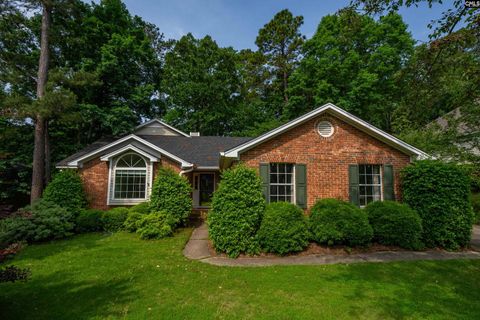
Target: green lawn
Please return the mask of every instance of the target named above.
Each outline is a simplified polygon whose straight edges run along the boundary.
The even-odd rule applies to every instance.
[[[32,268],[32,278],[26,283],[0,284],[0,319],[84,319],[107,318],[151,319],[249,319],[267,318],[272,319],[338,319],[385,318],[480,319],[480,261],[467,260],[319,266],[290,266],[246,268],[217,267],[185,259],[180,252],[191,231],[183,230],[173,238],[157,241],[142,241],[134,234],[122,233],[112,234],[90,234],[77,236],[72,239],[28,247],[12,261],[19,266]]]

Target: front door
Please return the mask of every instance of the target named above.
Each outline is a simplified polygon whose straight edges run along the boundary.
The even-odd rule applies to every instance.
[[[211,203],[211,199],[214,191],[215,191],[215,173],[194,173],[194,207],[210,207]]]

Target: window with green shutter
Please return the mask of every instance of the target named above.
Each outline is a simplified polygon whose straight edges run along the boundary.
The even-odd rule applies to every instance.
[[[282,201],[295,203],[302,208],[306,208],[306,164],[278,163],[261,163],[259,168],[262,185],[262,191],[267,202],[277,202]]]

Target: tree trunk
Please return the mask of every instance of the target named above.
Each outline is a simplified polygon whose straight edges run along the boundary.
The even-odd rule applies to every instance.
[[[51,147],[50,140],[48,132],[49,125],[47,119],[45,122],[45,129],[44,131],[45,135],[44,139],[46,140],[44,141],[45,147],[45,177],[44,186],[47,186],[51,179]]]
[[[31,203],[40,198],[43,192],[45,168],[45,134],[46,136],[45,119],[39,112],[35,116],[35,123],[34,146],[32,170]],[[43,98],[47,81],[49,57],[49,41],[48,36],[50,25],[50,18],[51,8],[49,3],[46,0],[42,2],[43,11],[42,9],[41,39],[37,86],[37,99]]]

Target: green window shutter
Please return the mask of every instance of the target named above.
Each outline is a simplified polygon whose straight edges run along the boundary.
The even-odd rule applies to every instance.
[[[299,207],[304,208],[308,207],[307,206],[307,190],[306,165],[304,164],[296,164],[295,167],[295,186],[296,190],[295,191],[296,203]]]
[[[359,170],[358,165],[349,165],[349,199],[351,203],[357,205],[355,206],[359,206]]]
[[[260,176],[262,184],[262,191],[265,198],[268,203],[269,201],[269,164],[265,163],[261,163],[259,168]]]
[[[385,200],[395,200],[394,185],[394,173],[393,166],[390,164],[385,164],[383,167],[383,193],[384,191],[383,198]]]

